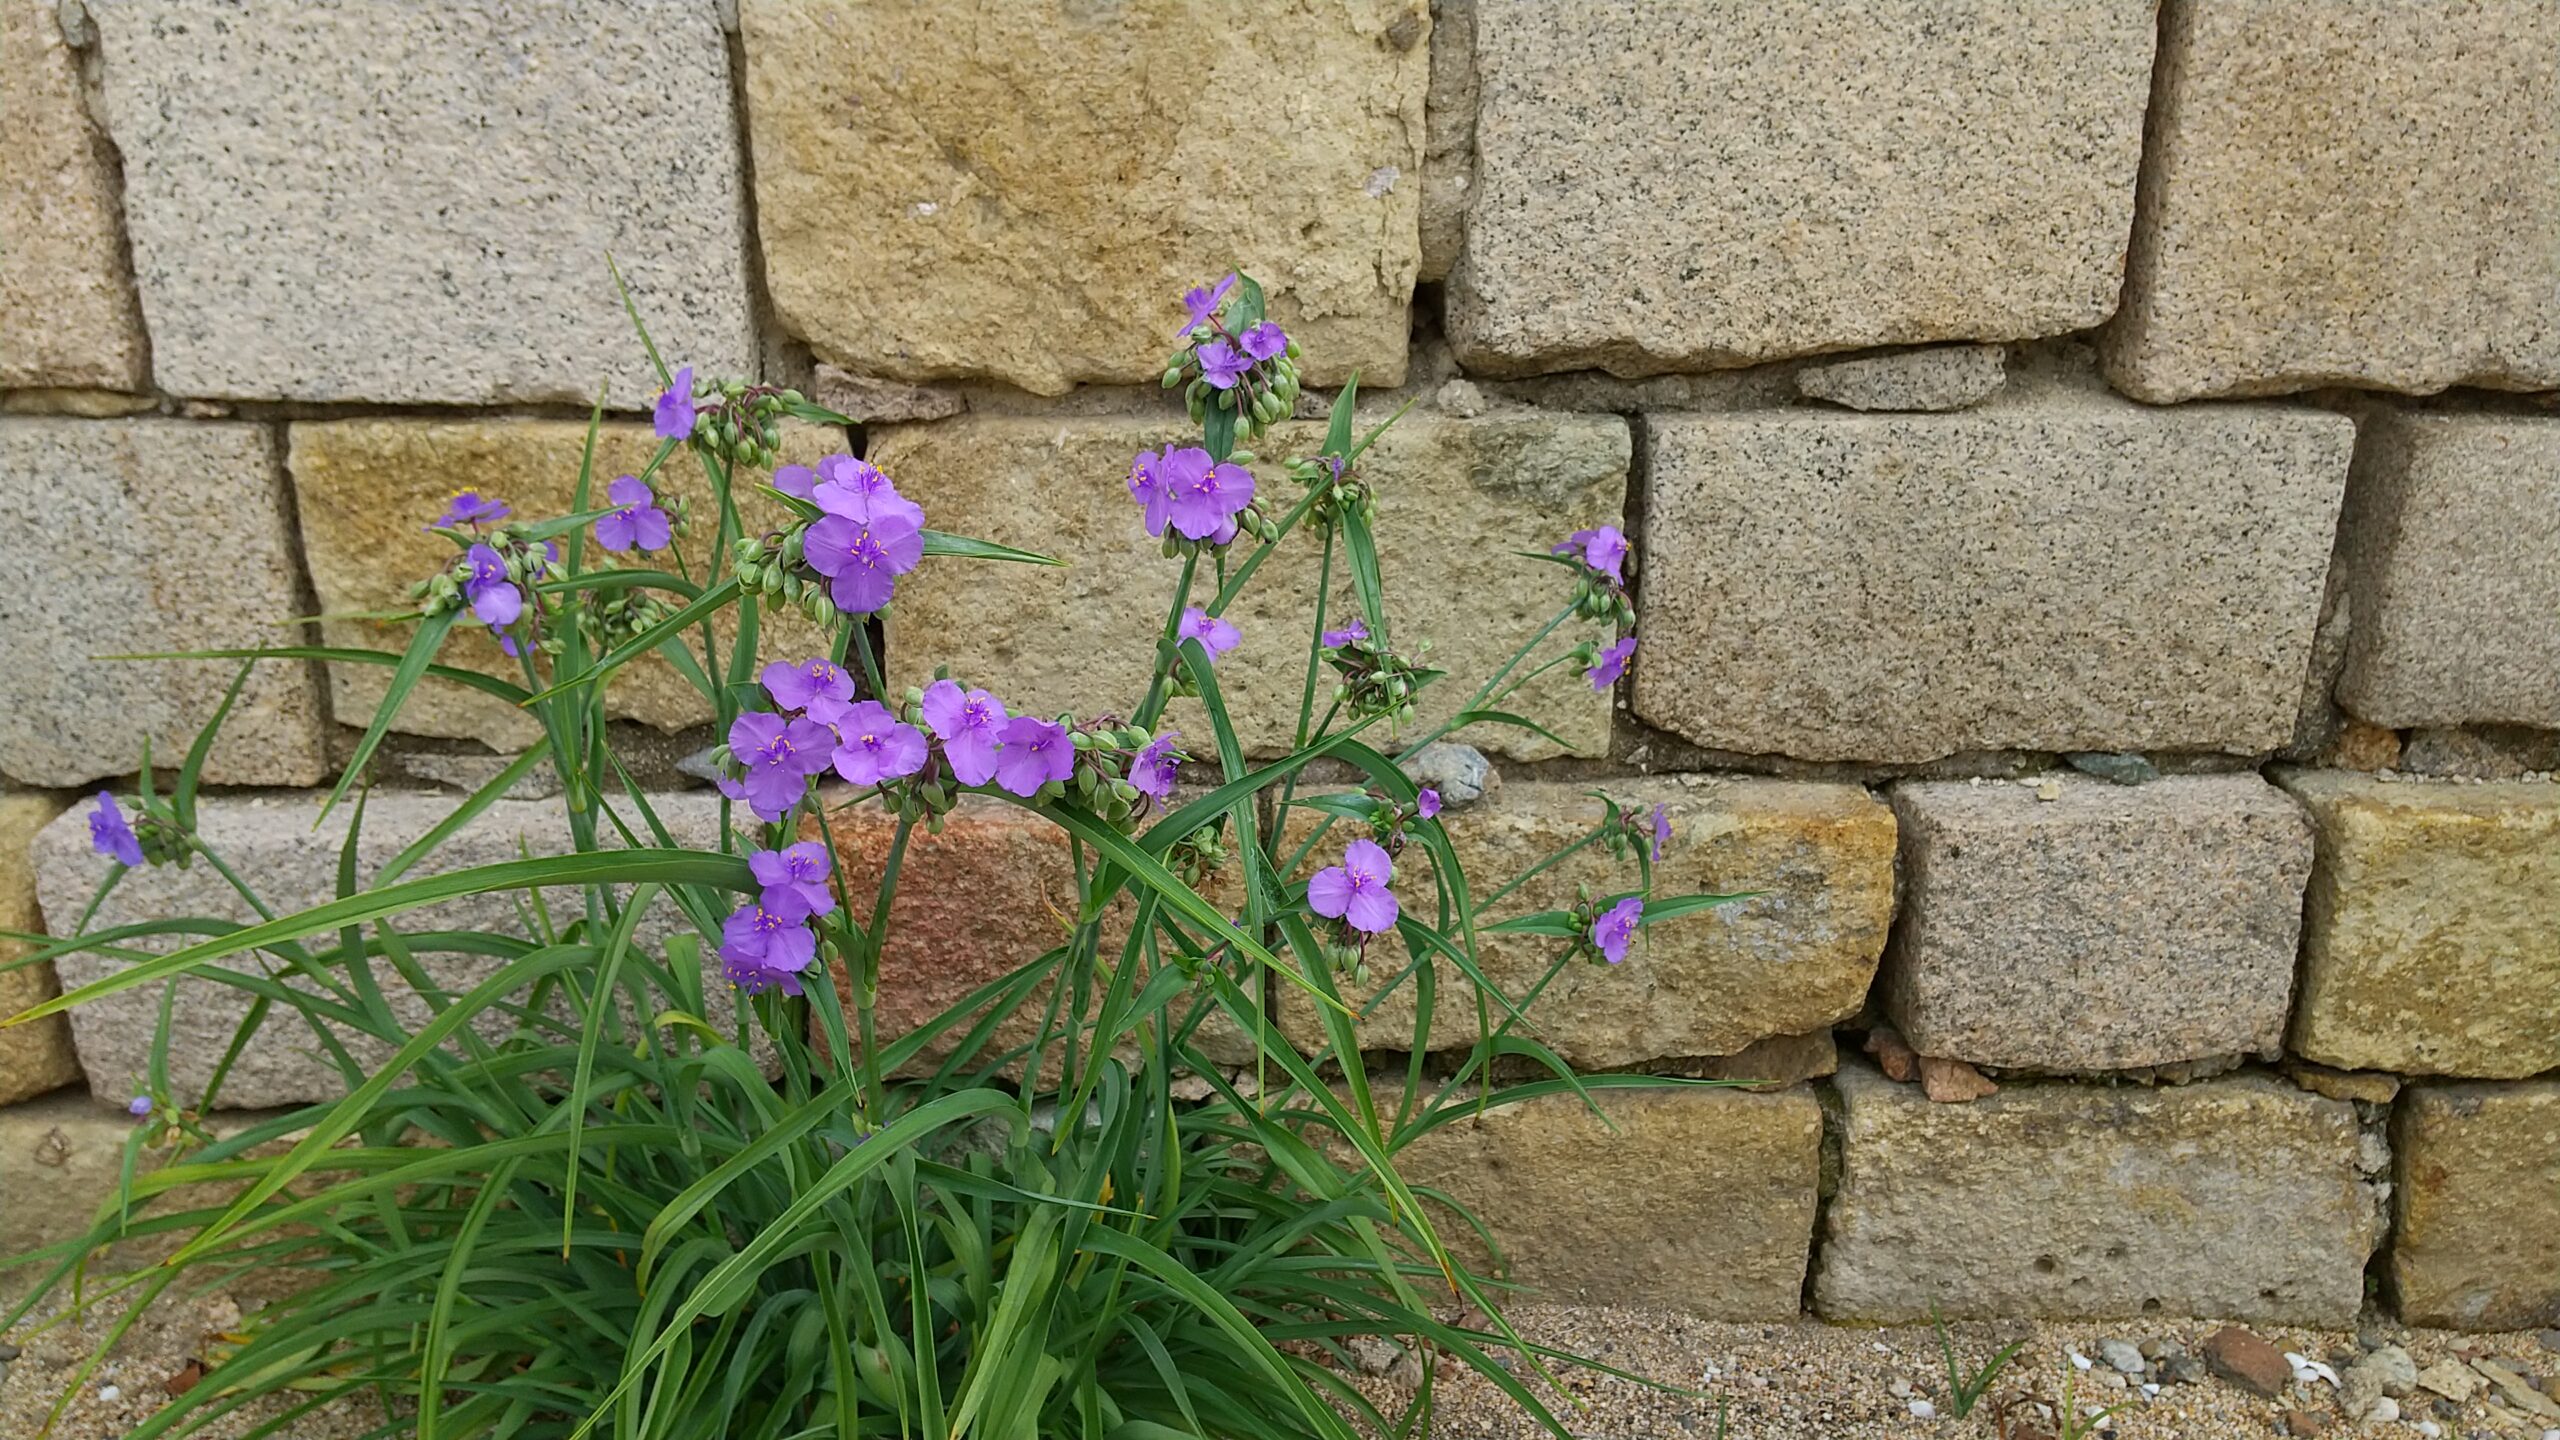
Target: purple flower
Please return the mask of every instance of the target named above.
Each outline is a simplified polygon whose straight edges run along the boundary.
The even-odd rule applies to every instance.
[[[902,516],[920,528],[925,516],[920,506],[900,495],[886,474],[856,457],[840,453],[823,458],[816,469],[820,478],[810,497],[824,512],[857,521],[874,522],[890,516]]]
[[[762,903],[766,910],[785,910],[796,904],[803,914],[826,914],[834,911],[836,902],[830,889],[831,857],[824,843],[805,840],[779,850],[755,851],[748,856],[751,873],[763,888]]]
[[[996,761],[995,781],[1001,788],[1021,798],[1031,798],[1047,782],[1065,780],[1073,771],[1075,752],[1069,734],[1062,725],[1030,716],[1018,716],[1007,720],[998,734],[1001,747]]]
[[[983,688],[964,691],[957,681],[939,679],[925,689],[922,701],[922,716],[943,745],[954,776],[964,784],[983,785],[996,773],[1000,731],[1009,718],[1004,706]]]
[[[475,490],[466,489],[453,493],[444,513],[426,528],[449,528],[459,525],[479,525],[503,520],[511,514],[511,508],[503,502],[482,495]]]
[[[797,896],[784,891],[779,906],[762,901],[743,905],[724,922],[720,954],[728,980],[753,994],[777,985],[789,996],[802,993],[797,978],[815,959],[815,936],[805,923],[809,912]]]
[[[1175,788],[1178,767],[1184,756],[1174,745],[1179,733],[1169,731],[1155,737],[1134,756],[1128,774],[1128,781],[1143,794],[1159,802],[1169,800]]]
[[[895,576],[911,570],[922,558],[923,543],[918,521],[902,513],[887,513],[866,521],[833,514],[821,517],[805,532],[804,555],[811,568],[832,579],[832,595],[838,609],[848,614],[867,615],[883,609],[892,599]]]
[[[1657,863],[1662,860],[1668,843],[1672,835],[1672,828],[1665,805],[1657,803],[1651,811],[1651,831],[1650,860]]]
[[[1323,631],[1320,636],[1321,647],[1328,649],[1339,648],[1352,642],[1368,638],[1369,633],[1362,618],[1355,617],[1342,628]]]
[[[1578,530],[1551,548],[1551,553],[1559,555],[1574,554],[1589,568],[1606,576],[1614,583],[1623,583],[1622,564],[1629,549],[1625,537],[1615,526],[1604,525],[1594,529]]]
[[[1213,287],[1195,287],[1186,291],[1182,299],[1188,318],[1175,334],[1177,339],[1209,320],[1215,314],[1238,283],[1238,277],[1232,271]]]
[[[1596,920],[1590,933],[1590,940],[1593,946],[1601,951],[1609,963],[1616,964],[1624,959],[1631,942],[1642,921],[1642,901],[1639,897],[1630,896],[1618,902]]]
[[[1212,660],[1240,644],[1240,631],[1235,625],[1219,617],[1212,617],[1198,606],[1185,609],[1177,631],[1178,639],[1199,641]]]
[[[476,618],[494,629],[511,624],[521,616],[523,605],[523,594],[509,578],[505,562],[495,549],[485,544],[473,544],[466,554],[467,571],[463,587],[465,598]]]
[[[690,438],[695,428],[696,411],[693,396],[693,369],[685,365],[675,372],[669,387],[656,401],[654,416],[654,432],[659,439],[681,441]]]
[[[1586,670],[1586,678],[1596,692],[1604,693],[1620,679],[1637,645],[1636,636],[1627,636],[1601,652],[1595,665]]]
[[[1215,389],[1224,390],[1232,388],[1251,367],[1252,361],[1224,341],[1212,341],[1199,347],[1197,354],[1203,377]]]
[[[1170,515],[1172,496],[1162,468],[1164,455],[1154,451],[1142,451],[1133,459],[1128,484],[1129,493],[1143,506],[1145,527],[1151,536],[1161,536]]]
[[[1284,353],[1289,342],[1285,332],[1276,324],[1266,320],[1248,328],[1239,339],[1243,349],[1254,361],[1267,361]]]
[[[1441,797],[1434,787],[1422,787],[1417,791],[1416,808],[1417,818],[1428,820],[1436,817],[1442,807]]]
[[[102,790],[97,793],[89,822],[92,850],[100,855],[109,857],[128,867],[140,867],[144,862],[144,856],[137,838],[111,793]]]
[[[128,1114],[136,1118],[146,1118],[152,1114],[155,1107],[152,1099],[147,1095],[136,1095],[128,1103],[126,1109]]]
[[[620,553],[637,547],[641,552],[667,549],[672,537],[671,521],[665,510],[656,505],[652,487],[632,475],[617,477],[608,487],[607,498],[616,508],[595,521],[594,532],[599,544],[609,551]]]
[[[1393,929],[1401,908],[1388,887],[1393,877],[1393,862],[1384,849],[1369,839],[1358,839],[1347,844],[1342,865],[1319,870],[1309,881],[1307,893],[1310,909],[1320,917],[1345,919],[1353,929],[1372,935]]]
[[[825,657],[815,657],[799,665],[778,661],[768,663],[759,674],[759,681],[779,710],[805,710],[810,719],[829,726],[837,722],[849,707],[855,693],[852,679],[841,667]]]
[[[1165,489],[1167,519],[1182,536],[1195,540],[1214,537],[1223,525],[1232,537],[1232,518],[1253,501],[1254,477],[1239,465],[1214,463],[1205,449],[1190,447],[1166,450],[1158,464],[1158,481]]]
[[[868,699],[852,706],[838,722],[840,743],[833,756],[834,767],[843,778],[856,785],[871,786],[915,774],[926,762],[928,747],[922,732],[898,719],[886,706]]]
[[[814,472],[807,466],[793,464],[777,467],[771,479],[772,488],[782,494],[814,503]]]
[[[829,768],[835,737],[826,726],[804,718],[788,720],[779,715],[749,711],[738,716],[727,733],[731,753],[745,771],[740,793],[757,815],[768,822],[780,819],[803,797],[807,778]]]

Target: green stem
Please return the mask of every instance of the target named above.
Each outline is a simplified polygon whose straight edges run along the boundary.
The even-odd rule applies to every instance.
[[[1165,705],[1172,667],[1180,660],[1176,638],[1184,610],[1187,605],[1197,568],[1198,554],[1196,550],[1185,557],[1184,566],[1160,634],[1157,657],[1146,697],[1132,722],[1138,728],[1152,730]]]

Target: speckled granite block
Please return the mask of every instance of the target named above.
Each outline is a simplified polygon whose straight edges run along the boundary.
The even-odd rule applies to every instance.
[[[1644,719],[1711,748],[1814,760],[1921,761],[1974,749],[2272,751],[2292,735],[2352,442],[2352,424],[2335,414],[2276,407],[2190,407],[2169,413],[2078,390],[2027,395],[2014,385],[1980,408],[1942,415],[1857,415],[1810,410],[1648,417],[1652,466],[1633,701]]]
[[[2294,801],[2255,774],[2164,778],[2132,787],[2080,775],[2019,783],[1918,782],[1894,787],[1907,892],[1880,993],[1886,1013],[1914,1050],[1979,1064],[2049,1071],[2094,1071],[2280,1052],[2313,847],[2310,824]]]
[[[2005,381],[2005,350],[1996,345],[1951,345],[1805,366],[1795,374],[1796,389],[1803,395],[1860,411],[1944,411],[1968,408],[1999,390]]]
[[[2402,4],[2384,0],[2168,0],[2140,211],[2135,223],[2123,307],[2105,346],[2110,377],[2127,393],[2149,401],[2282,392],[2343,383],[2425,394],[2459,383],[2521,390],[2560,385],[2560,7],[2543,0]]]
[[[82,99],[78,60],[61,31],[56,0],[8,0],[0,9],[0,72],[8,75],[6,142],[0,149],[0,328],[0,388],[43,386],[131,390],[143,383],[144,338],[123,250],[115,172]]]
[[[2070,332],[2105,320],[2116,302],[2148,93],[2155,24],[2148,0],[1929,0],[1879,7],[1806,0],[1762,5],[1478,0],[1473,31],[1479,98],[1465,250],[1449,280],[1450,339],[1471,371],[1511,375],[1596,367],[1625,376],[1748,364],[1794,354],[1943,339],[2009,339]]]
[[[711,373],[744,373],[753,358],[746,287],[744,186],[725,38],[711,0],[570,0],[538,5],[496,0],[345,0],[321,7],[292,0],[93,0],[111,135],[124,156],[127,218],[159,382],[181,396],[472,404],[517,400],[592,401],[604,379],[617,407],[644,408],[657,386],[606,269],[611,251],[663,354]]]
[[[2395,729],[2494,723],[2560,728],[2560,555],[2560,418],[2378,411],[2365,417],[2345,518],[2341,556],[2352,618],[2337,695],[2347,709],[2368,722]]]

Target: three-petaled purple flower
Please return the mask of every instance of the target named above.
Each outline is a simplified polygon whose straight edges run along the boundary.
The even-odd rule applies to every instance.
[[[795,998],[802,993],[797,976],[815,960],[815,936],[806,923],[809,913],[806,902],[788,890],[767,892],[767,898],[741,906],[724,923],[720,954],[728,980],[752,994],[776,986]]]
[[[1441,797],[1434,787],[1422,787],[1417,791],[1416,806],[1416,817],[1427,820],[1436,817],[1442,807]]]
[[[1566,540],[1551,547],[1551,553],[1558,555],[1575,554],[1585,566],[1604,575],[1613,583],[1623,583],[1622,565],[1629,549],[1624,535],[1614,526],[1603,525],[1596,528],[1575,531]]]
[[[996,774],[1001,729],[1010,718],[1003,704],[984,689],[964,690],[957,682],[946,678],[935,681],[923,692],[921,712],[927,724],[944,743],[945,754],[954,775],[962,784],[983,785]]]
[[[1650,860],[1657,863],[1662,860],[1672,835],[1672,827],[1665,805],[1657,803],[1651,811],[1651,827]]]
[[[127,1103],[126,1110],[129,1115],[137,1119],[150,1117],[156,1106],[149,1095],[136,1095]]]
[[[1597,918],[1590,933],[1590,941],[1612,965],[1624,959],[1634,936],[1642,921],[1642,900],[1631,896],[1621,900]]]
[[[891,516],[902,516],[920,528],[925,517],[921,506],[901,495],[885,472],[852,455],[839,453],[822,458],[817,468],[818,479],[809,496],[825,513],[859,521],[876,521]]]
[[[1239,338],[1243,351],[1255,361],[1268,361],[1285,352],[1289,342],[1285,332],[1276,324],[1266,320],[1249,327]]]
[[[144,862],[144,856],[137,837],[111,793],[102,790],[96,794],[89,824],[92,849],[98,854],[109,857],[128,867],[140,867]]]
[[[808,778],[830,767],[836,738],[826,725],[805,718],[791,719],[760,711],[740,714],[729,729],[728,744],[733,757],[745,770],[744,778],[732,797],[744,799],[760,818],[769,822],[782,818],[803,796]]]
[[[1214,389],[1225,390],[1233,388],[1253,364],[1252,360],[1224,341],[1212,341],[1198,347],[1197,354],[1203,377]]]
[[[1170,515],[1171,493],[1165,482],[1162,466],[1163,454],[1151,450],[1141,452],[1133,458],[1128,485],[1129,494],[1142,505],[1145,527],[1150,536],[1161,536]]]
[[[1231,272],[1213,286],[1192,287],[1182,296],[1187,319],[1176,333],[1177,340],[1209,320],[1219,309],[1238,283],[1237,275]]]
[[[473,544],[466,553],[466,573],[463,586],[464,596],[475,617],[494,630],[514,623],[523,611],[523,594],[509,576],[505,561],[495,549],[486,544]]]
[[[1169,731],[1156,736],[1133,756],[1128,775],[1129,783],[1141,793],[1158,802],[1168,801],[1175,789],[1178,767],[1185,756],[1174,746],[1179,733]]]
[[[821,517],[805,532],[804,555],[810,567],[831,580],[831,595],[838,609],[850,615],[867,615],[885,608],[894,594],[894,577],[913,569],[922,557],[923,545],[919,521],[903,513],[883,513],[865,521],[833,513]]]
[[[1368,638],[1369,632],[1363,619],[1355,617],[1342,627],[1321,632],[1320,641],[1322,648],[1331,649],[1340,648],[1354,641]]]
[[[782,494],[814,503],[815,472],[808,466],[790,464],[776,467],[770,482],[773,489]]]
[[[1155,482],[1164,489],[1165,519],[1185,538],[1223,544],[1235,536],[1236,516],[1252,502],[1255,491],[1254,477],[1241,466],[1213,462],[1205,448],[1169,448],[1155,465]]]
[[[1070,735],[1062,725],[1030,716],[1017,716],[1007,720],[997,734],[1000,744],[995,771],[996,783],[1006,791],[1022,798],[1031,798],[1048,782],[1066,780],[1073,772],[1075,753]]]
[[[475,490],[465,489],[452,494],[445,512],[426,528],[450,528],[460,525],[478,526],[503,520],[512,513],[507,503],[483,495]]]
[[[593,530],[597,540],[606,550],[618,553],[638,549],[645,552],[666,549],[671,542],[672,530],[669,514],[656,504],[655,493],[647,483],[631,475],[619,476],[608,485],[607,498],[615,508],[597,519]]]
[[[669,386],[656,400],[654,415],[654,433],[660,439],[681,441],[689,438],[695,429],[696,409],[693,394],[693,368],[685,365],[675,371]]]
[[[898,719],[887,707],[872,699],[853,705],[838,722],[839,744],[833,755],[834,768],[847,782],[868,787],[915,774],[924,766],[929,748],[922,732]]]
[[[1373,935],[1393,929],[1400,913],[1399,903],[1389,889],[1394,871],[1392,859],[1382,847],[1367,839],[1356,839],[1346,846],[1343,864],[1319,870],[1309,881],[1307,895],[1310,909],[1319,916],[1345,920],[1353,929]]]
[[[1604,693],[1623,676],[1628,662],[1637,647],[1637,637],[1627,636],[1601,652],[1595,665],[1585,671],[1586,678],[1596,692]]]
[[[1242,638],[1238,627],[1221,617],[1210,616],[1201,607],[1190,607],[1185,610],[1177,628],[1177,639],[1198,641],[1212,660],[1237,646]]]
[[[786,910],[796,903],[804,914],[827,914],[834,910],[836,903],[830,888],[831,857],[824,843],[804,840],[782,849],[756,851],[748,855],[750,870],[762,889],[761,903],[768,910]]]
[[[779,710],[804,710],[810,719],[826,725],[834,725],[849,708],[855,692],[852,678],[838,665],[823,656],[795,665],[781,661],[769,662],[759,674],[759,681]]]

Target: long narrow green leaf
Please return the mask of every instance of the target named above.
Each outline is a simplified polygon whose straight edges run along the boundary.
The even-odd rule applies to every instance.
[[[430,667],[434,655],[461,612],[447,611],[423,620],[391,677],[384,697],[314,823],[315,830],[365,770],[390,725],[411,692]]]
[[[734,576],[705,591],[685,605],[616,647],[584,672],[519,702],[526,706],[602,680],[607,675],[674,638],[681,638],[683,631],[704,622],[728,604],[738,593],[739,585]]]
[[[354,647],[326,646],[278,646],[226,648],[172,652],[143,652],[106,655],[97,658],[120,661],[214,659],[291,659],[397,667],[405,662],[405,653]],[[466,669],[431,663],[424,672],[431,677],[460,684],[517,704],[527,700],[529,691],[499,678]]]

